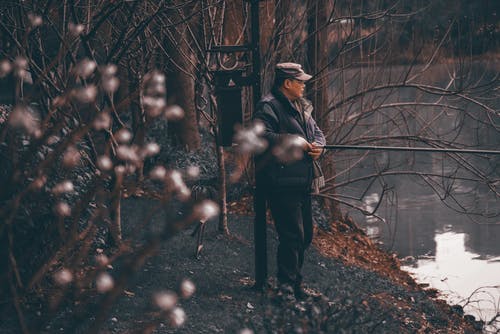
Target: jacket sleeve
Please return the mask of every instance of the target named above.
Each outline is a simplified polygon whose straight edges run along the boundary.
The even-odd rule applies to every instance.
[[[262,103],[258,108],[254,116],[254,120],[258,120],[262,122],[264,126],[264,132],[263,136],[268,142],[270,146],[275,145],[279,141],[282,136],[279,132],[278,118],[272,108],[268,103]]]
[[[310,120],[313,130],[313,142],[315,142],[323,146],[326,145],[326,139],[322,131],[318,126],[314,119],[311,116]]]

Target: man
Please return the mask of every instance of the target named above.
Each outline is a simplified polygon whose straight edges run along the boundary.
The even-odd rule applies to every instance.
[[[256,287],[261,288],[265,283],[267,272],[265,222],[266,200],[269,205],[279,238],[277,257],[278,270],[277,277],[281,288],[288,290],[292,288],[296,298],[303,299],[306,295],[302,286],[302,277],[301,272],[306,248],[311,244],[313,231],[312,225],[311,188],[318,164],[313,162],[319,158],[327,141],[311,115],[313,108],[310,102],[303,98],[305,83],[312,77],[303,71],[300,64],[292,63],[281,63],[276,65],[274,85],[270,94],[262,98],[253,117],[264,124],[264,135],[270,146],[265,153],[255,157],[256,179],[255,209],[256,213],[255,227],[256,267]]]

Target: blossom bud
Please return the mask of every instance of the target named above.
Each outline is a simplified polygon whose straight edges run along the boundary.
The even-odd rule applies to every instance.
[[[166,177],[167,173],[167,170],[162,166],[155,166],[150,172],[149,174],[152,179],[157,180],[162,180]]]
[[[77,148],[73,146],[69,146],[63,155],[63,160],[62,162],[64,166],[69,168],[74,167],[80,164],[81,159],[81,155]]]
[[[41,25],[42,25],[43,21],[41,16],[33,14],[34,13],[30,13],[26,16],[28,16],[28,19],[32,27],[37,27]]]
[[[266,140],[262,136],[264,130],[264,126],[261,122],[257,121],[248,128],[241,128],[237,129],[234,139],[238,146],[238,150],[243,153],[261,153],[267,148],[268,144]]]
[[[76,37],[77,36],[78,36],[83,32],[84,28],[85,27],[81,24],[77,24],[70,22],[68,25],[68,30],[71,35]]]
[[[116,141],[121,144],[125,144],[130,142],[132,138],[132,133],[128,130],[126,128],[122,128],[116,132],[114,138],[115,136]]]
[[[4,78],[5,77],[12,71],[12,65],[8,60],[4,59],[0,61],[0,78]]]
[[[160,292],[155,294],[153,298],[154,302],[154,304],[162,310],[164,311],[168,311],[172,310],[175,306],[177,302],[177,296],[174,292],[170,291],[163,291],[165,292]]]
[[[121,165],[119,165],[114,168],[114,170],[116,175],[119,176],[123,176],[125,174],[126,170],[125,166]]]
[[[135,149],[132,147],[124,145],[119,145],[116,150],[116,154],[119,159],[125,161],[136,162],[140,160]]]
[[[252,330],[248,328],[244,328],[242,329],[237,333],[240,334],[254,334],[253,330]]]
[[[94,129],[98,131],[101,130],[110,129],[112,120],[110,115],[106,112],[103,112],[98,114],[96,118],[94,120],[93,125]]]
[[[160,146],[156,143],[153,142],[146,144],[143,150],[143,155],[147,157],[150,157],[156,155],[160,152]]]
[[[104,293],[110,291],[114,286],[114,281],[110,274],[106,273],[102,273],[97,276],[96,281],[96,287],[98,292],[100,293]]]
[[[90,103],[94,102],[97,96],[97,88],[94,84],[79,88],[78,88],[72,91],[72,94],[75,99],[81,103]]]
[[[15,128],[20,128],[26,132],[29,135],[36,137],[41,134],[40,129],[40,122],[38,118],[35,114],[32,109],[24,105],[17,105],[11,113],[10,113],[8,121],[9,125]]]
[[[67,217],[71,215],[71,209],[69,205],[67,203],[63,202],[60,202],[56,204],[55,209],[56,214],[60,216],[61,217]]]
[[[92,75],[95,70],[97,66],[97,64],[93,61],[87,58],[81,60],[76,66],[74,71],[77,76],[86,79]]]
[[[205,222],[219,214],[219,209],[218,205],[214,202],[210,200],[203,200],[194,207],[192,212],[193,218],[198,220],[201,222]]]
[[[116,75],[117,71],[117,66],[114,64],[107,64],[109,65],[102,66],[101,69],[101,74],[104,76],[108,77]]]
[[[109,263],[109,258],[104,254],[98,254],[95,258],[97,263],[101,266],[107,266]]]
[[[73,279],[73,274],[67,269],[62,269],[58,271],[53,275],[53,276],[55,283],[62,286],[69,284]]]
[[[194,293],[196,289],[195,285],[192,281],[188,279],[184,279],[181,284],[181,289],[180,287],[181,295],[182,297],[186,299],[191,297]]]
[[[162,112],[166,105],[166,100],[162,97],[158,97],[144,96],[143,101],[143,103],[146,109],[148,116],[152,117],[156,117],[160,116]]]
[[[191,179],[195,179],[199,177],[200,173],[200,169],[198,166],[194,166],[194,165],[192,166],[188,166],[186,170],[186,175]]]
[[[115,77],[104,77],[101,83],[101,85],[103,89],[105,92],[110,94],[115,92],[118,88],[120,83],[119,79]]]
[[[175,327],[179,327],[183,325],[186,319],[186,315],[184,310],[182,308],[178,307],[175,307],[169,315],[169,319],[172,326]]]
[[[59,183],[52,188],[52,192],[56,195],[72,192],[74,191],[74,186],[72,182],[68,180],[62,181],[64,182]]]
[[[113,168],[113,164],[111,160],[108,156],[99,156],[97,160],[97,166],[100,170],[104,171],[108,171],[112,169]]]
[[[172,105],[165,108],[163,113],[163,117],[169,121],[175,122],[180,120],[184,118],[184,111],[180,106],[176,105]]]
[[[46,175],[42,175],[38,177],[33,181],[32,185],[34,189],[41,189],[45,184],[47,180],[47,176]]]

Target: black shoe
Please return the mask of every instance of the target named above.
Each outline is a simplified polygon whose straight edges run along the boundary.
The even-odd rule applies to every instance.
[[[295,286],[293,290],[295,298],[298,300],[305,300],[313,296],[307,291],[306,291],[302,285],[297,285],[299,286]]]
[[[295,302],[296,300],[294,293],[294,289],[293,289],[292,285],[284,283],[279,285],[277,295],[279,297],[284,301],[289,302]]]

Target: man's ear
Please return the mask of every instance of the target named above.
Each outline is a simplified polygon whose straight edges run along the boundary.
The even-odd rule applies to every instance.
[[[291,79],[285,79],[283,83],[283,87],[288,89],[289,88],[290,88],[291,83]]]

